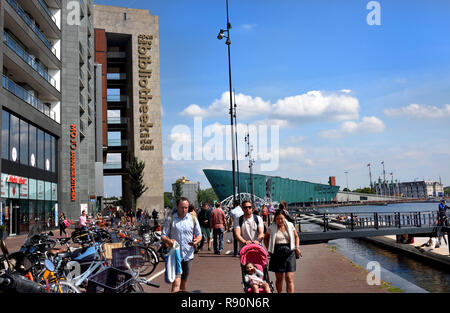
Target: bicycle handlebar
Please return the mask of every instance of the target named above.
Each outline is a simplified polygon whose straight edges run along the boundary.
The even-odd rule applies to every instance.
[[[148,281],[144,281],[145,284],[152,287],[159,288],[160,288],[160,285],[158,284],[153,283]]]

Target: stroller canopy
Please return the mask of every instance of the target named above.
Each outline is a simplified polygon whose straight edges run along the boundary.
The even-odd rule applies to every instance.
[[[261,265],[263,268],[267,265],[268,261],[268,256],[266,251],[263,246],[262,246],[258,244],[248,244],[243,247],[240,252],[240,261],[243,266],[244,266],[249,262],[250,262],[256,265],[257,264]]]

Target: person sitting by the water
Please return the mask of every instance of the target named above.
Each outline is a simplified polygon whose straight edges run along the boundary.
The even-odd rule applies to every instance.
[[[426,250],[422,248],[425,247],[425,246],[431,248],[427,251],[431,251],[435,249],[440,247],[440,245],[437,238],[435,237],[430,237],[428,241],[423,244],[419,246],[414,247],[418,249],[422,252],[425,252]]]

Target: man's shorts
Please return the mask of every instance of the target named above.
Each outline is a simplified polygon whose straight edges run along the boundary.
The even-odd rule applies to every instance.
[[[188,261],[182,261],[181,264],[182,270],[182,274],[179,274],[175,276],[178,278],[180,278],[180,276],[182,280],[187,280],[189,276],[190,270],[192,266],[192,263],[193,259],[192,259]]]
[[[211,231],[209,227],[201,227],[201,231],[203,236],[204,234],[206,238],[211,238]]]

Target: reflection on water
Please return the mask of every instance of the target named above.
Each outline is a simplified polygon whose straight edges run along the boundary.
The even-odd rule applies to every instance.
[[[349,239],[339,239],[327,242],[329,246],[335,246],[338,252],[348,256],[355,255],[362,257],[370,261],[377,261],[385,269],[422,288],[430,292],[437,293],[446,293],[450,292],[450,271],[446,271],[442,269],[425,263],[405,255],[395,253],[377,246],[373,244],[359,240]],[[308,224],[301,227],[308,231],[316,231],[322,229],[317,225]],[[364,267],[367,264],[357,264]]]

